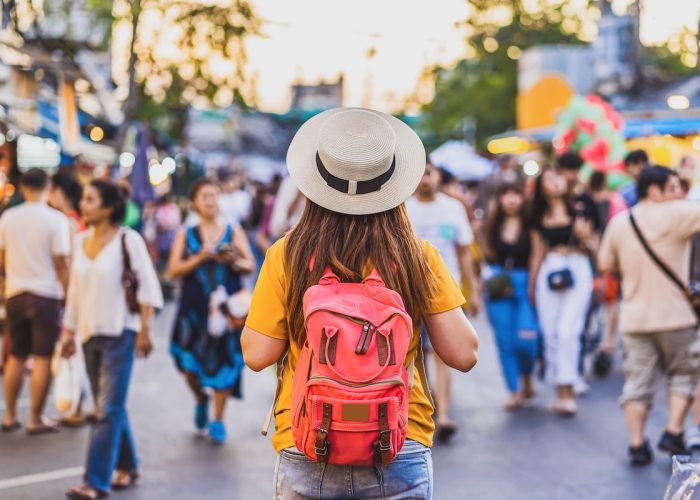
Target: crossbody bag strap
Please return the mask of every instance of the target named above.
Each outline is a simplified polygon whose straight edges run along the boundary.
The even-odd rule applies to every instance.
[[[680,288],[683,294],[687,296],[687,287],[681,280],[658,256],[651,248],[649,244],[642,234],[632,213],[630,212],[629,217],[632,227],[638,239],[649,256],[656,264],[678,288]]]

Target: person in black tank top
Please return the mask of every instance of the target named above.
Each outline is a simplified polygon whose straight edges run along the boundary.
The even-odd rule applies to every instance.
[[[486,276],[487,282],[485,302],[488,315],[494,331],[504,378],[510,397],[505,407],[508,411],[518,410],[525,400],[534,396],[532,377],[538,350],[538,327],[535,312],[528,295],[528,268],[531,252],[531,237],[522,189],[514,184],[503,184],[497,188],[487,222],[485,248],[488,265]],[[493,287],[488,285],[489,280],[501,279],[506,275],[512,291],[504,296],[493,291]]]
[[[570,193],[566,178],[558,170],[546,169],[537,180],[532,210],[533,244],[530,271],[530,294],[535,304],[544,343],[544,358],[547,378],[556,388],[556,401],[552,407],[554,413],[564,416],[573,416],[577,410],[574,387],[580,380],[579,366],[581,342],[593,288],[593,276],[590,254],[596,253],[599,240],[597,214],[594,206],[591,211],[585,197]]]

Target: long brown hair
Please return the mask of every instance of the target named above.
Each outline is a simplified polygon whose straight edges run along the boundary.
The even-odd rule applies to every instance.
[[[298,344],[302,344],[306,336],[303,313],[303,296],[307,289],[318,282],[327,265],[345,282],[356,282],[362,279],[364,269],[369,262],[376,268],[388,287],[400,293],[408,314],[416,321],[427,311],[429,301],[437,289],[436,277],[430,268],[423,247],[414,232],[404,204],[391,210],[375,214],[354,216],[333,212],[307,200],[305,209],[299,222],[286,238],[285,253],[285,264],[288,287],[286,301],[290,337]],[[315,266],[309,272],[309,264],[313,256]]]
[[[529,239],[530,223],[529,207],[524,196],[524,190],[519,184],[510,182],[504,182],[497,187],[493,198],[490,205],[485,227],[484,253],[488,261],[495,261],[497,257],[495,250],[496,242],[500,238],[502,226],[506,216],[505,212],[501,203],[501,198],[504,194],[512,192],[522,196],[523,200],[518,214],[521,220],[521,229],[518,241]]]

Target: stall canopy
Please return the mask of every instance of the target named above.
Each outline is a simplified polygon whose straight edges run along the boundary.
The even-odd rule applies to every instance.
[[[625,138],[629,139],[657,135],[663,135],[667,134],[677,136],[685,136],[700,133],[700,116],[685,116],[681,117],[665,117],[638,119],[626,119],[623,131]],[[512,136],[517,136],[537,142],[543,142],[550,141],[554,138],[556,131],[556,127],[544,127],[513,131],[498,135],[492,138],[498,138]]]
[[[493,162],[484,158],[477,154],[473,147],[463,141],[452,140],[445,143],[432,152],[429,156],[431,161],[435,166],[443,168],[462,181],[478,181],[482,180],[493,172],[494,167]]]

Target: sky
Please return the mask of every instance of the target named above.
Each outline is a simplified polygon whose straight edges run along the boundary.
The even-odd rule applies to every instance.
[[[395,111],[407,96],[413,92],[424,68],[436,64],[449,65],[463,56],[465,51],[464,32],[454,25],[467,17],[468,7],[464,0],[251,0],[258,16],[265,20],[263,38],[250,39],[248,44],[249,70],[257,79],[259,108],[266,111],[283,112],[289,108],[291,98],[290,85],[295,82],[315,83],[321,80],[335,81],[341,73],[345,75],[345,106],[361,105],[389,111]],[[700,0],[645,0],[641,24],[641,36],[644,43],[651,44],[662,42],[685,25],[695,30],[700,9]],[[615,11],[622,11],[629,0],[614,0]],[[373,59],[366,56],[372,47],[376,51]]]

